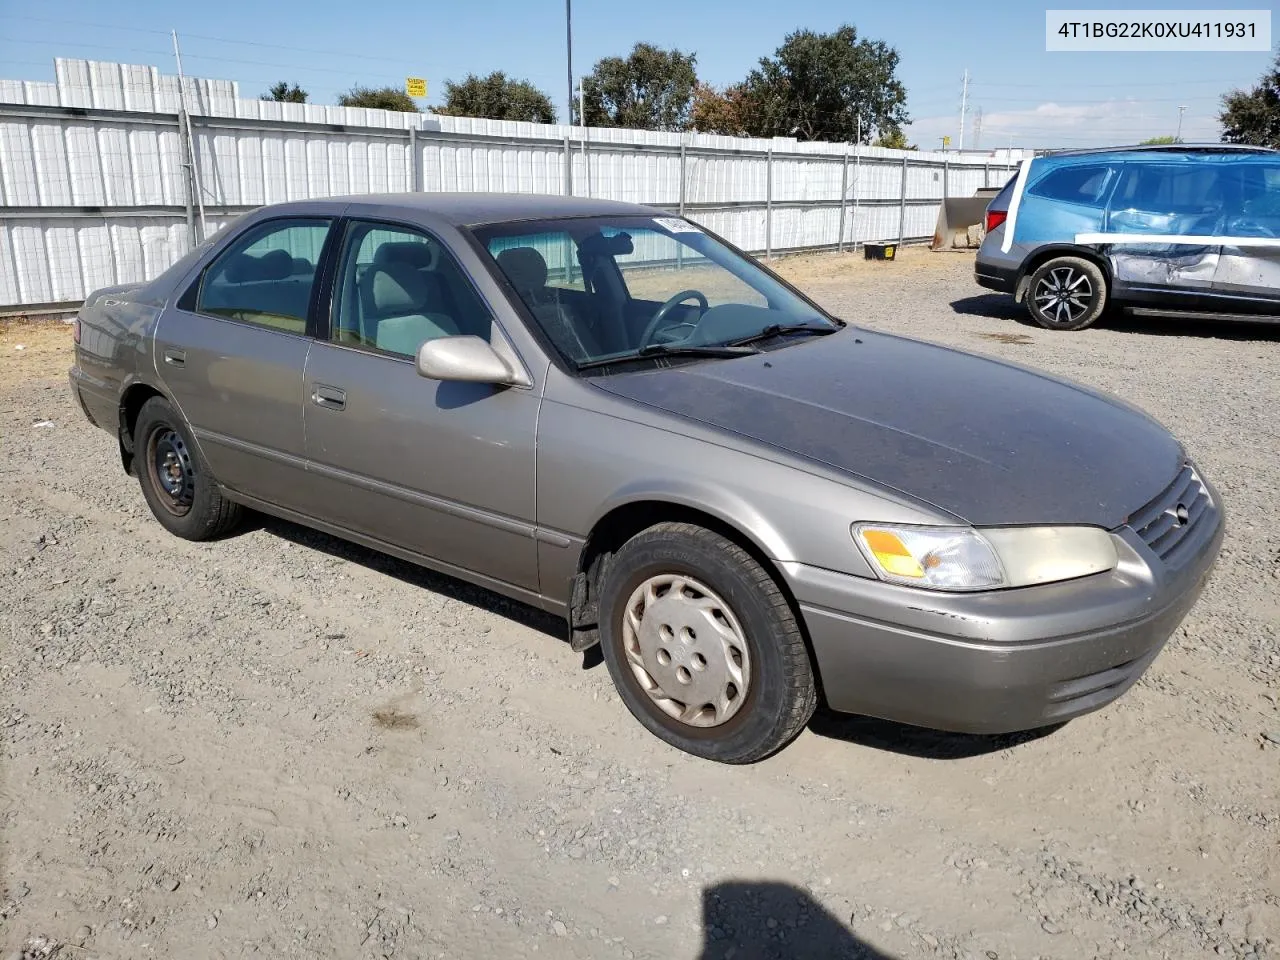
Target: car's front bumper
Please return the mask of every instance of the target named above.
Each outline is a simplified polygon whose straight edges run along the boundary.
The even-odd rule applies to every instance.
[[[1123,694],[1147,668],[1199,596],[1220,549],[1225,524],[1215,500],[1215,507],[1188,537],[1177,570],[1167,569],[1136,535],[1126,529],[1120,532],[1121,565],[1110,573],[1044,586],[971,594],[944,594],[897,586],[797,564],[783,565],[808,630],[827,702],[834,709],[943,730],[971,733],[1002,733],[1054,724],[1099,708]]]

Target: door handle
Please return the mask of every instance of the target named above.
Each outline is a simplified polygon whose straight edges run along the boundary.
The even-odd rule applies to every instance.
[[[346,396],[344,391],[338,388],[321,385],[316,385],[312,395],[312,402],[327,409],[340,410],[345,409]]]
[[[185,352],[177,349],[165,349],[163,352],[163,359],[165,363],[174,366],[181,367],[185,365]]]

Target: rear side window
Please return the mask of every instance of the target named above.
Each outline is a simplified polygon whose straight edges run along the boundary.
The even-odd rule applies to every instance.
[[[309,307],[320,257],[331,226],[331,220],[307,218],[270,221],[249,230],[214,261],[206,271],[201,282],[196,307],[197,312],[253,324],[296,334],[305,334]]]
[[[1017,181],[1016,173],[1004,186],[989,203],[989,208],[995,210],[1008,210],[1015,185]]]
[[[1172,215],[1177,214],[1207,214],[1221,212],[1226,198],[1227,174],[1220,164],[1129,164],[1112,202],[1112,209],[1141,211]]]
[[[1113,178],[1113,169],[1105,165],[1080,165],[1060,168],[1049,172],[1028,189],[1029,195],[1057,201],[1100,207],[1104,204],[1106,195]]]

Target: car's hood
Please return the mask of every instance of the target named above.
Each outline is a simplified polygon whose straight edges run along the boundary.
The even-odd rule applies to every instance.
[[[1175,477],[1184,453],[1166,429],[1136,409],[1083,388],[1026,369],[903,338],[847,328],[841,332],[741,359],[714,360],[597,379],[596,385],[615,394],[759,441],[926,501],[976,525],[1081,523],[1115,527],[1154,497]]]

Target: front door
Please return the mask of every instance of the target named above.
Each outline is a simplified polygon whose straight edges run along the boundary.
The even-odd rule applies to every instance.
[[[1222,250],[1216,239],[1220,236],[1223,217],[1223,196],[1219,165],[1187,162],[1175,163],[1140,162],[1126,164],[1109,209],[1107,233],[1136,235],[1133,243],[1115,242],[1111,248],[1113,276],[1118,287],[1156,293],[1209,292]]]
[[[305,454],[302,431],[303,372],[310,343],[307,326],[317,269],[333,221],[319,218],[289,218],[258,223],[236,239],[204,270],[196,287],[165,312],[156,328],[154,354],[158,374],[193,430],[214,475],[230,489],[273,504],[293,505],[303,478]]]
[[[1280,161],[1268,157],[1250,158],[1231,164],[1231,189],[1224,232],[1224,245],[1213,283],[1215,292],[1237,301],[1235,307],[1272,316],[1280,313]]]
[[[534,390],[483,384],[431,381],[418,375],[414,359],[421,342],[436,337],[471,333],[490,341],[500,334],[491,313],[444,244],[416,228],[356,220],[349,222],[336,268],[329,335],[316,341],[306,361],[304,425],[312,488],[323,495],[322,516],[351,530],[493,580],[536,592],[538,584],[535,538],[534,455],[539,396]]]

